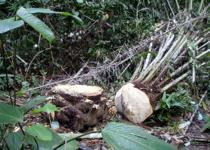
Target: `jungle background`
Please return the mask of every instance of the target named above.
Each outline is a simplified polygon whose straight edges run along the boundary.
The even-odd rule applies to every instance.
[[[128,149],[120,138],[122,146],[117,145],[113,138],[115,123],[103,128],[108,122],[130,122],[115,111],[114,106],[114,96],[121,86],[135,78],[134,73],[140,62],[147,59],[149,55],[155,59],[159,49],[169,34],[177,36],[182,32],[190,35],[178,63],[170,62],[167,72],[154,74],[154,76],[169,77],[169,81],[178,81],[171,78],[171,74],[187,62],[185,78],[176,83],[172,82],[174,86],[164,91],[158,99],[157,110],[140,126],[159,138],[168,142],[181,149],[210,149],[210,137],[209,133],[210,123],[210,97],[209,90],[210,78],[209,45],[210,33],[209,18],[210,4],[208,0],[90,0],[0,0],[0,103],[0,149],[66,149],[65,144],[72,149],[90,150],[95,149]],[[93,125],[86,124],[79,127],[82,123],[75,121],[69,126],[61,121],[57,122],[54,114],[62,110],[49,98],[53,95],[50,91],[56,84],[77,84],[96,85],[104,88],[104,96],[111,105],[109,111],[113,108],[113,112]],[[83,134],[101,130],[104,137],[81,138]],[[63,135],[67,140],[57,137]],[[71,132],[76,134],[66,135]],[[182,45],[181,41],[176,45]],[[52,127],[56,124],[56,130]]]

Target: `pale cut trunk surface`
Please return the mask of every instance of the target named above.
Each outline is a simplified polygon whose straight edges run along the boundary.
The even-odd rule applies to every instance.
[[[148,97],[146,93],[136,88],[135,87],[132,83],[129,83],[125,85],[117,92],[115,99],[115,104],[117,108],[118,111],[123,114],[126,118],[135,123],[141,123],[146,119],[153,113],[153,109],[150,103],[149,97]]]
[[[101,96],[103,92],[103,89],[100,87],[96,86],[80,85],[71,85],[67,84],[65,85],[58,85],[52,88],[52,92],[56,93],[57,94],[61,94],[68,95],[72,97],[94,97]]]

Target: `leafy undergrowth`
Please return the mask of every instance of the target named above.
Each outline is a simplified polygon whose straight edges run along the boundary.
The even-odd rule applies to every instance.
[[[68,149],[75,150],[79,148],[83,150],[102,149],[130,150],[183,149],[208,149],[210,141],[209,129],[210,131],[209,72],[209,2],[205,0],[200,1],[194,0],[183,1],[179,0],[144,1],[110,0],[103,1],[81,0],[68,1],[62,0],[55,1],[43,0],[26,0],[22,1],[6,0],[0,0],[0,35],[0,48],[1,52],[0,59],[0,149],[7,150],[32,149],[50,150],[55,149],[63,150]],[[73,126],[60,123],[56,120],[56,115],[67,107],[57,107],[53,102],[53,95],[48,90],[56,84],[67,83],[76,83],[92,85],[101,85],[105,90],[106,105],[111,107],[101,114],[109,114],[106,118],[100,121],[88,121],[97,123],[89,126],[85,125],[81,130],[74,130]],[[145,90],[158,91],[158,96],[154,98],[158,103],[152,116],[141,124],[133,125],[122,115],[117,113],[114,104],[114,97],[117,91],[124,83],[131,82],[134,78],[144,84]],[[73,115],[72,116],[80,119],[81,116]],[[79,122],[78,127],[83,124]]]

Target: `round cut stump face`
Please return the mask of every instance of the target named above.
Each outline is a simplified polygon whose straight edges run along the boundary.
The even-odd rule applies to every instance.
[[[103,89],[100,87],[96,86],[80,85],[70,85],[66,84],[68,85],[58,85],[54,87],[53,87],[52,91],[55,93],[63,94],[68,95],[72,97],[94,97],[101,96],[103,92]]]
[[[117,92],[115,99],[115,104],[119,112],[121,113],[127,118],[131,121],[135,123],[141,123],[150,116],[153,112],[152,106],[151,106],[149,98],[146,93],[136,88],[135,88],[134,84],[130,83],[129,83],[125,85]]]

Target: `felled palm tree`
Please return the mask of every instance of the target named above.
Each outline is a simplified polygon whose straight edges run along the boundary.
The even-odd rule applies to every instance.
[[[156,56],[152,57],[151,52],[147,55],[146,59],[141,59],[132,77],[130,82],[123,86],[117,93],[115,99],[115,103],[118,111],[125,115],[129,120],[135,123],[141,123],[152,114],[155,107],[157,105],[158,99],[162,94],[164,92],[174,86],[181,81],[190,75],[191,71],[194,79],[194,69],[190,70],[186,68],[193,62],[193,59],[198,59],[210,52],[210,50],[204,50],[203,46],[209,43],[200,44],[203,42],[203,38],[200,38],[195,34],[188,32],[184,32],[183,30],[176,34],[170,33],[166,36],[165,40],[160,43],[159,49]],[[183,56],[186,56],[188,51],[192,46],[200,53],[200,54],[189,60],[185,61],[183,60]],[[174,68],[174,72],[170,73],[170,67]],[[152,49],[152,42],[149,49],[150,52]]]

